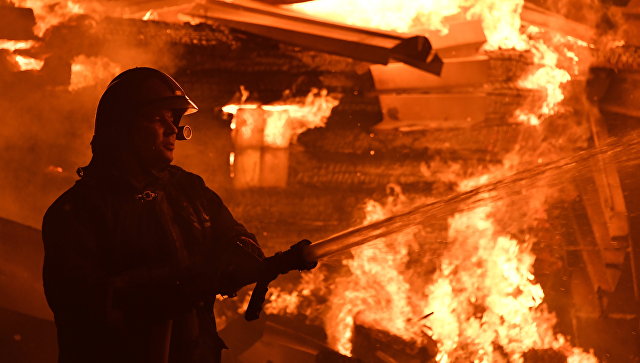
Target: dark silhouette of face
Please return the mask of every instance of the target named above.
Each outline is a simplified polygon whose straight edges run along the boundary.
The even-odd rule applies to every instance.
[[[173,161],[173,153],[175,146],[178,120],[176,120],[177,113],[173,110],[158,108],[146,108],[141,110],[135,119],[131,135],[134,152],[142,166],[153,170],[163,169]]]

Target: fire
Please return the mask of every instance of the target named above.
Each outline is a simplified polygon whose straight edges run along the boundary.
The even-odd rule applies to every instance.
[[[474,209],[456,213],[448,218],[448,247],[441,258],[437,272],[432,276],[417,276],[407,265],[414,248],[420,249],[419,230],[406,231],[353,251],[353,257],[343,262],[350,272],[334,278],[331,290],[322,292],[329,297],[329,306],[322,312],[302,309],[304,297],[280,292],[271,296],[272,312],[286,313],[294,307],[323,319],[330,345],[343,354],[350,355],[354,323],[369,324],[417,344],[423,344],[428,336],[436,341],[438,346],[437,362],[473,361],[477,362],[504,361],[522,362],[527,351],[541,349],[552,349],[566,356],[568,362],[597,362],[593,354],[571,346],[566,337],[554,332],[555,316],[543,305],[544,292],[533,274],[534,255],[530,250],[535,241],[533,237],[514,238],[512,230],[505,227],[515,209],[529,213],[515,228],[526,228],[535,220],[546,218],[545,207],[556,191],[543,188],[517,201],[495,201]],[[402,1],[398,2],[354,0],[317,0],[312,2],[292,5],[294,9],[339,22],[403,32],[437,31],[446,34],[449,19],[481,19],[487,41],[482,52],[510,49],[526,52],[532,56],[531,70],[516,83],[520,88],[535,91],[536,96],[515,112],[513,120],[532,126],[533,132],[543,133],[538,126],[560,111],[565,97],[565,88],[576,76],[583,77],[588,67],[590,45],[577,39],[522,24],[523,0]],[[532,162],[527,150],[514,150],[499,167],[471,178],[456,181],[462,190],[517,171],[520,166]],[[408,208],[411,203],[396,193],[384,204],[366,201],[366,223]],[[308,292],[320,286],[312,279],[305,279],[298,288]],[[314,270],[308,276],[321,274]],[[422,283],[422,289],[411,288]]]
[[[332,110],[338,103],[337,99],[329,95],[326,89],[321,90],[313,88],[304,99],[296,98],[289,98],[282,101],[267,105],[249,104],[229,104],[223,107],[223,111],[234,115],[230,127],[244,139],[253,138],[255,133],[261,129],[264,146],[279,148],[286,148],[295,137],[306,129],[324,126]],[[241,86],[241,102],[247,99],[249,95],[245,88]],[[242,127],[238,129],[238,118],[242,118]],[[246,110],[241,113],[240,110]]]
[[[317,0],[315,1],[291,5],[293,9],[335,21],[355,25],[408,33],[417,33],[425,31],[437,31],[442,34],[448,33],[447,21],[454,16],[462,14],[465,19],[481,19],[488,43],[487,49],[514,49],[523,50],[527,49],[526,39],[519,32],[521,24],[520,14],[525,0],[457,0],[453,1],[443,0],[419,1],[405,0],[392,2],[381,0]]]
[[[17,6],[29,8],[33,9],[36,20],[34,31],[38,36],[42,36],[47,29],[68,19],[73,15],[83,13],[83,8],[77,3],[70,0],[62,1],[25,0],[15,0],[14,2]]]
[[[349,276],[338,278],[330,299],[330,307],[325,324],[330,344],[343,354],[351,355],[351,338],[356,318],[359,323],[385,330],[408,340],[420,341],[422,337],[419,325],[411,322],[408,318],[417,315],[412,303],[410,285],[403,272],[409,256],[409,242],[412,237],[412,231],[407,231],[374,247],[358,249],[353,252],[353,258],[344,262],[351,272]],[[365,224],[387,217],[394,208],[388,208],[370,199],[365,206],[366,215]],[[398,202],[394,200],[388,200],[389,206]]]
[[[422,1],[414,1],[408,0],[391,2],[383,0],[317,0],[315,1],[290,5],[293,9],[313,15],[348,24],[408,33],[414,27],[426,27],[431,30],[437,30],[446,33],[447,29],[444,20],[447,16],[455,15],[460,12],[460,2],[444,0]]]
[[[100,82],[106,82],[122,71],[122,67],[105,57],[89,57],[81,55],[74,58],[71,68],[71,78],[69,88],[70,91],[74,91],[86,87],[94,85]]]
[[[29,57],[18,55],[15,56],[15,61],[17,62],[19,66],[21,71],[33,70],[37,70],[41,69],[44,63],[44,61],[37,59]]]
[[[567,47],[576,45],[581,41],[555,34],[551,40],[539,39],[541,30],[533,26],[524,29],[520,18],[525,0],[488,0],[474,1],[468,0],[446,1],[417,1],[405,0],[400,3],[396,2],[357,0],[342,1],[336,0],[316,0],[316,1],[291,5],[294,9],[332,20],[350,24],[411,33],[430,31],[448,32],[447,21],[454,16],[462,16],[468,20],[481,19],[487,42],[483,47],[484,51],[493,51],[501,49],[512,49],[533,52],[534,70],[518,82],[519,87],[538,91],[543,94],[543,99],[535,110],[530,105],[516,112],[514,119],[518,122],[531,125],[539,125],[543,119],[556,113],[558,105],[565,98],[562,89],[563,85],[572,79],[572,74],[578,74],[578,56]],[[572,67],[564,67],[559,64],[560,56],[573,62]],[[587,44],[582,42],[583,47]]]
[[[35,41],[31,41],[5,40],[0,40],[0,49],[6,49],[12,52],[16,50],[24,49],[28,49],[35,45]]]
[[[536,310],[540,305],[544,296],[541,286],[535,282],[532,269],[535,258],[530,251],[530,244],[523,244],[498,232],[492,216],[501,206],[493,205],[454,215],[449,221],[449,241],[452,245],[442,258],[441,267],[435,279],[435,283],[427,288],[428,304],[425,311],[435,312],[426,322],[433,332],[433,338],[439,342],[438,362],[445,362],[462,360],[473,361],[495,361],[502,353],[495,351],[495,343],[500,345],[511,361],[522,361],[522,354],[531,349],[544,349],[553,339],[553,317],[542,310]]]
[[[5,40],[0,40],[0,49],[5,49],[11,52],[10,57],[18,66],[19,70],[23,71],[32,70],[37,70],[41,69],[44,63],[42,60],[37,59],[23,55],[15,53],[16,50],[20,50],[29,49],[37,43],[34,41],[27,41]]]
[[[51,2],[36,0],[19,0],[14,1],[15,5],[20,7],[31,8],[34,12],[36,23],[34,27],[34,33],[41,38],[47,29],[68,19],[75,14],[83,13],[83,10],[80,5],[69,0],[65,1],[51,1]],[[43,60],[34,58],[20,54],[13,54],[13,60],[18,64],[20,71],[39,70],[45,65]],[[7,49],[11,51],[28,49],[35,45],[36,41],[22,41],[0,40],[0,49]]]
[[[158,20],[159,18],[158,14],[154,11],[151,9],[150,9],[143,15],[142,20],[146,21],[153,20]]]
[[[538,90],[546,96],[536,110],[521,109],[516,112],[515,116],[517,120],[523,123],[538,126],[543,119],[556,113],[560,104],[565,98],[562,87],[576,75],[580,73],[585,62],[581,62],[576,53],[571,48],[586,48],[587,44],[571,38],[561,37],[557,34],[553,35],[547,34],[537,27],[529,26],[525,32],[531,38],[538,38],[531,40],[531,50],[535,66],[533,71],[518,82],[519,86],[526,89]],[[545,42],[542,37],[552,37],[552,41]],[[560,65],[563,60],[565,65]]]

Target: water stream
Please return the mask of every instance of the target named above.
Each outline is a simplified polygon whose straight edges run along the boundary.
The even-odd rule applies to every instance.
[[[584,177],[590,174],[595,162],[605,165],[614,164],[618,169],[640,164],[640,132],[634,132],[624,137],[611,139],[602,146],[585,150],[570,156],[519,171],[507,177],[490,182],[470,190],[454,194],[435,201],[418,205],[402,213],[362,226],[341,232],[309,246],[305,252],[309,260],[323,258],[379,239],[421,224],[426,220],[451,215],[456,212],[472,209],[489,202],[531,192],[538,187],[558,188],[580,177]]]

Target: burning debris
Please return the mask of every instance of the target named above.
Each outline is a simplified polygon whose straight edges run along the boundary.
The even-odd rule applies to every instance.
[[[225,187],[239,216],[261,234],[264,248],[273,251],[303,234],[320,240],[330,233],[394,218],[439,201],[449,202],[435,212],[407,218],[412,222],[360,248],[326,259],[318,270],[275,284],[268,298],[267,319],[281,318],[272,342],[338,359],[390,362],[434,360],[438,362],[497,361],[522,362],[550,361],[591,362],[606,358],[606,349],[578,327],[604,316],[618,325],[617,315],[636,322],[639,314],[610,301],[638,298],[634,249],[640,235],[630,221],[639,201],[628,196],[638,176],[618,158],[621,145],[606,143],[610,135],[624,141],[631,152],[635,139],[624,137],[637,121],[637,47],[622,40],[618,10],[594,1],[570,1],[565,8],[541,1],[348,1],[316,0],[287,6],[285,10],[239,0],[238,5],[212,1],[194,8],[192,4],[106,12],[99,2],[78,3],[25,0],[2,6],[3,11],[17,14],[15,26],[0,26],[0,51],[3,87],[16,87],[17,91],[1,100],[18,124],[34,131],[56,122],[60,115],[71,115],[70,122],[35,133],[36,153],[26,152],[34,147],[9,140],[5,148],[20,150],[20,159],[32,154],[43,181],[26,183],[27,174],[5,182],[3,214],[33,225],[39,224],[37,201],[18,200],[13,194],[21,185],[46,185],[48,196],[75,177],[70,172],[87,157],[87,147],[70,141],[64,158],[51,156],[64,147],[45,140],[73,129],[75,139],[90,139],[91,107],[96,91],[122,69],[143,64],[162,68],[182,78],[208,113],[196,121],[203,136],[178,157],[178,164],[204,171],[206,180]],[[294,17],[296,10],[332,22],[351,23],[350,31],[367,33],[376,50],[369,54],[385,55],[374,65],[330,55],[344,39],[315,47],[305,33],[288,45],[276,24],[250,23],[256,19],[202,13],[202,7],[227,8],[246,5]],[[427,62],[437,53],[445,62],[439,76],[417,68],[395,44],[382,46],[383,31],[396,31],[429,39],[429,48],[408,47]],[[571,282],[568,303],[560,303],[552,286],[562,277]],[[47,94],[56,114],[43,116],[30,108]],[[586,159],[571,158],[588,147],[597,149]],[[476,199],[447,200],[474,190]],[[500,181],[515,181],[507,188],[490,188]],[[618,357],[640,354],[628,347]],[[297,323],[299,338],[285,326]],[[562,234],[551,227],[566,222]],[[182,24],[205,18],[208,24]],[[541,248],[553,244],[555,256]],[[548,214],[564,205],[561,216]],[[303,334],[322,328],[312,339]],[[353,48],[338,53],[355,57]],[[81,98],[79,111],[69,106]]]

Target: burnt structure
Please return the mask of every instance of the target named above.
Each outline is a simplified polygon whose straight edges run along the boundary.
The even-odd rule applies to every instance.
[[[5,67],[1,74],[5,88],[21,83],[14,101],[37,88],[33,101],[52,93],[55,103],[69,104],[81,94],[86,99],[96,96],[93,90],[68,91],[75,56],[103,56],[120,65],[139,59],[170,70],[203,110],[190,122],[197,136],[178,153],[178,163],[188,169],[195,168],[225,197],[240,220],[263,235],[259,237],[269,254],[300,238],[319,239],[350,227],[363,218],[352,212],[365,198],[385,198],[390,182],[400,186],[407,196],[444,196],[452,192],[457,179],[494,166],[527,137],[524,126],[506,121],[518,108],[540,96],[515,84],[533,63],[531,53],[508,51],[477,52],[483,40],[464,38],[441,54],[457,60],[449,63],[457,76],[432,78],[412,87],[392,79],[415,71],[393,64],[387,82],[381,68],[370,68],[367,63],[283,43],[255,34],[213,23],[194,25],[107,17],[100,19],[80,14],[44,33],[38,46],[20,52],[45,61],[41,71],[20,72]],[[594,348],[598,357],[609,355],[612,362],[638,358],[638,275],[633,266],[638,266],[640,195],[636,192],[637,170],[623,170],[615,171],[595,165],[592,180],[576,183],[572,201],[551,206],[549,220],[555,222],[536,233],[554,235],[561,230],[561,237],[550,237],[533,249],[538,258],[535,272],[547,295],[547,304],[560,315],[558,329],[585,348]],[[230,117],[219,110],[232,100],[241,85],[251,91],[251,99],[266,104],[281,99],[284,92],[303,97],[312,87],[325,87],[342,99],[333,111],[325,128],[307,130],[290,149],[287,188],[233,190],[227,154],[234,150],[229,132]],[[629,32],[626,46],[598,51],[588,80],[574,80],[572,87],[587,87],[588,102],[602,113],[602,118],[584,118],[589,135],[575,136],[585,143],[575,149],[596,145],[608,136],[624,135],[637,128],[640,112],[638,104],[640,55],[635,35],[639,18],[633,1],[625,13]],[[254,342],[263,339],[262,352],[287,348],[290,355],[316,361],[349,361],[325,346],[326,335],[303,317],[270,316]],[[372,328],[357,324],[353,359],[388,361],[418,354],[426,360],[437,353]],[[530,23],[573,34],[585,29],[595,37],[601,29],[581,25],[580,14],[562,14],[544,1],[524,8]],[[61,188],[74,180],[73,170],[83,162],[81,153],[63,160],[44,160],[33,169],[44,170],[50,165],[60,165],[65,172],[48,174],[38,188]],[[59,138],[78,122],[84,125],[72,131],[79,151],[90,140],[91,106],[86,104],[64,125],[55,130]],[[447,217],[425,223],[430,243],[424,253],[437,258],[446,247]],[[525,355],[525,361],[548,361],[559,358],[553,352],[533,351]],[[550,125],[550,133],[562,131],[569,119],[559,115]],[[412,103],[432,105],[407,116],[401,108]],[[614,200],[624,197],[624,211],[613,201],[607,211],[604,193]],[[48,326],[34,308],[19,312],[41,318],[33,326]],[[37,39],[31,32],[1,36],[26,40]],[[615,223],[615,213],[629,216],[625,227]],[[13,335],[6,345],[26,344],[27,333],[24,340]],[[281,287],[296,286],[296,277],[277,282]],[[32,225],[39,222],[26,213],[17,218]],[[251,345],[236,348],[237,355],[250,354]],[[33,200],[28,205],[42,211],[46,203]],[[31,24],[29,10],[21,10],[23,22]],[[238,341],[229,322],[230,346]],[[394,347],[387,351],[368,348],[382,344]],[[3,304],[10,314],[19,303]],[[161,57],[146,58],[142,55],[161,51]],[[456,175],[449,174],[451,164],[459,165]],[[71,108],[60,106],[54,110],[63,114]],[[435,266],[424,266],[425,273],[432,273]],[[58,189],[45,192],[45,197],[54,195]],[[22,240],[22,234],[4,234]],[[14,247],[7,247],[7,254],[14,254]],[[11,224],[12,231],[24,228]],[[341,270],[333,264],[325,268]],[[114,45],[127,52],[114,51]],[[63,145],[50,145],[52,151]]]

